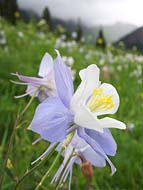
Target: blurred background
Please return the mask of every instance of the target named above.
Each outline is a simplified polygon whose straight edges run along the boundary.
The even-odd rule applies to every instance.
[[[42,141],[32,147],[32,142],[39,136],[27,130],[27,128],[33,116],[36,107],[39,103],[36,99],[24,116],[22,125],[17,129],[6,168],[2,169],[3,162],[7,149],[8,142],[11,134],[18,111],[22,110],[28,101],[29,97],[19,99],[15,99],[14,96],[23,94],[25,90],[25,86],[19,86],[11,83],[10,80],[17,80],[10,74],[17,72],[24,75],[37,76],[39,65],[42,58],[45,52],[50,53],[55,59],[56,55],[54,48],[59,50],[66,64],[72,68],[73,79],[76,88],[80,82],[79,75],[79,70],[84,68],[91,64],[97,64],[101,71],[101,81],[113,84],[118,90],[120,97],[120,107],[117,113],[111,116],[125,122],[128,128],[124,131],[116,130],[112,130],[113,135],[118,145],[117,155],[111,159],[117,168],[116,174],[112,177],[110,175],[110,170],[108,166],[104,168],[94,168],[94,175],[92,190],[141,190],[143,186],[143,119],[142,115],[143,105],[143,26],[143,14],[142,10],[143,4],[143,0],[39,0],[0,0],[0,116],[0,163],[1,173],[6,172],[2,190],[9,190],[13,189],[15,183],[24,173],[27,169],[31,167],[30,163],[40,155],[48,147],[48,142]],[[52,158],[39,168],[19,186],[19,190],[33,190],[51,164],[53,159]],[[73,173],[72,189],[77,190],[88,190],[86,186],[86,181],[82,174],[79,166],[75,166]],[[53,189],[49,182],[51,177],[44,182],[41,190]],[[68,186],[66,184],[64,188],[66,190]]]

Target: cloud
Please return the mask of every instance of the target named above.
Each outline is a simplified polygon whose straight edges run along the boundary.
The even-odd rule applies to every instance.
[[[143,23],[142,16],[143,18],[142,6],[143,8],[143,1],[141,0],[39,0],[18,0],[19,6],[23,8],[27,8],[35,10],[39,15],[41,15],[43,10],[46,5],[48,6],[53,16],[55,16],[64,19],[76,19],[80,18],[82,22],[83,22],[89,25],[102,24],[111,24],[120,21],[133,23],[138,25],[142,25]]]

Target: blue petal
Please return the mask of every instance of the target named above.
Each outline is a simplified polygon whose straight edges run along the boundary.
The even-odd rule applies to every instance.
[[[68,110],[63,104],[59,98],[55,97],[49,97],[37,107],[35,114],[30,126],[30,129],[35,132],[41,135],[42,138],[51,142],[58,142],[64,140],[66,136],[66,130],[68,126],[72,120],[72,116]]]
[[[104,167],[106,165],[106,161],[104,157],[99,155],[99,154],[94,151],[91,147],[89,147],[84,151],[82,153],[86,160],[90,161],[91,164],[97,167]]]
[[[104,167],[106,164],[105,158],[102,157],[104,156],[101,156],[94,151],[92,147],[91,149],[91,145],[90,147],[89,145],[83,138],[79,137],[77,133],[76,132],[71,142],[71,145],[80,152],[81,152],[85,159],[87,160],[93,165],[97,167]]]
[[[69,69],[64,63],[59,53],[58,54],[58,55],[55,61],[54,67],[55,77],[56,84],[58,95],[62,101],[65,106],[68,107],[70,106],[70,101],[73,94],[73,83],[71,73]]]
[[[79,137],[80,136],[76,133],[78,132],[76,131],[71,141],[71,145],[76,149],[78,149],[76,150],[84,149],[84,147],[86,147],[88,145],[83,138]]]
[[[104,129],[104,132],[102,133],[98,132],[94,130],[87,129],[85,130],[88,135],[92,138],[98,142],[98,143],[102,148],[107,155],[114,156],[116,154],[117,146],[117,145],[109,129]]]
[[[93,139],[89,136],[88,136],[83,128],[79,128],[78,131],[78,135],[82,138],[92,147],[94,151],[107,160],[108,163],[110,164],[112,173],[110,174],[112,175],[116,172],[116,168],[115,167],[112,163],[108,157],[105,153],[101,146],[97,143],[99,142],[95,142],[97,141]]]

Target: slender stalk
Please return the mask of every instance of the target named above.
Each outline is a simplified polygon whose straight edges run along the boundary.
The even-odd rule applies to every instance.
[[[57,143],[49,153],[46,158],[41,160],[41,162],[40,162],[31,169],[25,172],[25,173],[18,181],[13,190],[17,190],[18,186],[22,183],[24,179],[32,174],[33,172],[34,171],[38,168],[52,155],[55,150],[56,147],[58,143]]]
[[[60,175],[58,180],[57,181],[55,186],[55,190],[58,190],[58,187],[59,189],[62,183],[62,180],[61,179],[63,174],[71,159],[74,155],[73,156],[73,151],[70,157],[69,157]]]
[[[57,162],[63,150],[63,148],[61,148],[61,149],[57,155],[53,163],[49,169],[42,178],[41,180],[35,189],[36,190],[38,190],[41,186],[50,173]]]
[[[7,151],[6,154],[4,161],[4,163],[2,168],[4,171],[5,166],[6,167],[9,156],[10,151],[13,143],[14,137],[16,130],[18,127],[20,120],[23,115],[27,110],[31,104],[34,98],[34,96],[32,96],[28,103],[21,113],[17,115],[15,123],[12,131],[8,145]],[[3,182],[5,177],[5,172],[3,171],[1,175],[0,182],[0,190],[2,189]]]
[[[27,110],[31,104],[34,98],[35,98],[35,94],[38,92],[36,91],[34,95],[34,96],[31,97],[28,103],[20,114],[19,117],[23,116],[23,115]]]

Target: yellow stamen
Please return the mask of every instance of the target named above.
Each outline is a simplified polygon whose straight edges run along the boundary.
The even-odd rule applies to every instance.
[[[109,110],[113,108],[114,106],[114,104],[112,96],[104,94],[103,95],[103,90],[100,86],[100,88],[95,88],[93,91],[93,93],[87,104],[88,108],[93,112],[96,112],[105,110]]]

